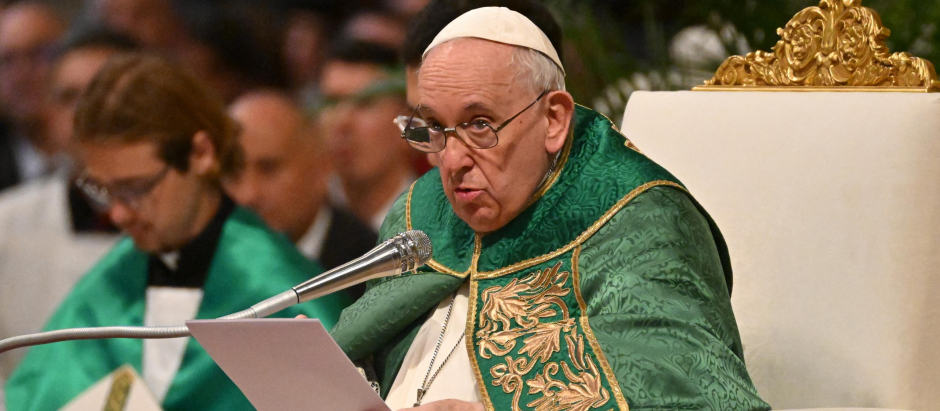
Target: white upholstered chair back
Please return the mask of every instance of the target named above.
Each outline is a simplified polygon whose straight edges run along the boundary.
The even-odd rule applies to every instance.
[[[688,92],[638,92],[630,98],[622,130],[641,150],[679,178],[714,218],[727,240],[734,269],[733,305],[743,341],[748,369],[761,395],[776,408],[856,407],[940,410],[940,94],[857,92]]]

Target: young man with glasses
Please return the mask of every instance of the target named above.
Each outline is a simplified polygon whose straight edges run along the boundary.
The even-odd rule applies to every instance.
[[[237,312],[322,272],[319,266],[303,257],[285,237],[268,229],[257,215],[238,207],[221,192],[220,176],[239,167],[242,155],[236,139],[238,128],[226,114],[224,104],[191,75],[158,57],[131,53],[111,59],[91,83],[77,107],[75,127],[80,162],[85,170],[78,184],[128,237],[118,243],[78,284],[50,320],[45,329],[97,326],[177,325],[194,318],[215,318]],[[10,410],[57,410],[107,375],[126,364],[134,367],[165,410],[252,410],[250,403],[193,339],[161,340],[95,340],[67,342],[32,348],[6,386],[7,403]],[[303,314],[322,320],[327,327],[334,323],[340,310],[350,302],[342,292],[285,310],[283,316]]]
[[[389,212],[379,238],[387,238],[404,229],[424,230],[434,245],[434,259],[415,274],[372,282],[362,298],[345,310],[332,335],[353,361],[372,359],[382,392],[390,408],[428,411],[642,409],[766,410],[745,369],[742,348],[730,303],[731,273],[727,250],[717,227],[674,176],[629,146],[628,141],[605,116],[576,104],[565,90],[563,64],[545,34],[525,16],[503,7],[484,7],[467,12],[447,25],[427,48],[418,76],[419,106],[401,135],[413,148],[436,155],[440,169],[418,179]]]

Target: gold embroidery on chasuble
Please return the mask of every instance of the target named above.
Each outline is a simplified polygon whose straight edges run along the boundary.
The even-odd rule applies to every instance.
[[[131,368],[125,366],[114,373],[112,383],[105,404],[104,411],[123,411],[126,407],[132,385],[135,379],[135,375]]]
[[[615,409],[620,401],[612,401],[611,384],[617,383],[602,371],[594,346],[588,339],[579,318],[582,314],[571,270],[562,270],[567,261],[558,261],[552,265],[528,274],[520,273],[493,279],[475,280],[479,295],[475,301],[480,307],[473,324],[475,331],[472,345],[478,375],[489,394],[487,404],[492,409],[532,409],[540,411]]]

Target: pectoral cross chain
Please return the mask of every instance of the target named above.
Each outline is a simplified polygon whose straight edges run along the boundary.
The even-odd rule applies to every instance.
[[[426,392],[423,388],[419,388],[418,390],[417,388],[417,396],[416,401],[414,405],[414,407],[419,407]]]

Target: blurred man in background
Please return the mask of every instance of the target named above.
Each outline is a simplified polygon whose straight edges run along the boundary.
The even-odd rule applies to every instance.
[[[62,142],[50,140],[43,128],[43,114],[46,92],[45,84],[51,63],[52,47],[65,30],[64,25],[49,7],[39,4],[25,3],[6,7],[0,17],[0,103],[3,113],[9,116],[8,123],[0,126],[0,189],[50,174],[61,163],[64,149]]]
[[[90,9],[90,18],[116,31],[130,36],[146,48],[165,53],[169,53],[179,48],[186,41],[184,28],[180,17],[171,0],[93,0],[89,3]]]
[[[46,329],[105,326],[164,326],[181,324],[190,319],[216,318],[239,311],[322,272],[319,266],[303,257],[285,238],[273,232],[254,214],[238,207],[222,192],[220,177],[238,168],[243,157],[236,138],[238,127],[226,114],[222,101],[194,76],[161,58],[142,54],[127,54],[110,59],[92,81],[77,107],[75,127],[79,159],[85,170],[78,182],[86,194],[128,235],[83,277],[46,325]],[[32,348],[6,385],[8,408],[16,410],[56,410],[125,364],[134,366],[164,410],[253,410],[251,404],[193,339],[139,340],[112,339],[75,341]],[[286,309],[280,315],[317,317],[329,328],[349,301],[344,293],[337,293]]]
[[[235,201],[257,212],[271,228],[286,234],[305,256],[320,263],[326,269],[332,269],[365,253],[375,246],[376,233],[344,210],[331,208],[327,200],[327,184],[331,171],[329,155],[311,123],[291,98],[275,91],[261,91],[247,94],[236,101],[230,108],[230,114],[242,127],[240,142],[245,152],[245,167],[227,181],[227,187]]]
[[[71,167],[51,176],[18,186],[0,195],[0,285],[0,335],[5,337],[39,332],[45,322],[79,278],[113,246],[117,239],[117,231],[98,210],[94,209],[74,184],[74,178]],[[77,102],[93,77],[111,56],[136,49],[135,44],[130,38],[100,29],[74,31],[58,48],[50,79],[48,130],[50,137],[70,146],[74,113]],[[5,381],[25,352],[21,350],[0,356],[0,382]]]
[[[277,36],[268,36],[254,24],[255,14],[262,14],[271,7],[247,3],[198,1],[176,2],[169,0],[94,0],[89,6],[89,19],[100,22],[117,31],[135,38],[147,49],[179,62],[194,72],[229,103],[245,91],[260,87],[281,87],[287,84],[277,49],[279,44],[267,44],[270,39]]]
[[[223,97],[226,103],[231,103],[245,92],[260,88],[286,88],[289,82],[280,57],[277,37],[269,34],[263,26],[253,19],[252,13],[262,13],[264,6],[251,7],[251,4],[202,2],[188,2],[179,6],[185,15],[185,28],[190,38],[187,45],[171,56],[192,71]]]
[[[56,58],[50,78],[46,118],[46,129],[50,138],[61,143],[64,147],[73,148],[74,116],[79,99],[95,75],[109,58],[118,53],[135,51],[139,49],[138,43],[129,37],[102,27],[80,27],[71,32],[56,49]]]
[[[396,51],[380,45],[356,41],[344,41],[336,45],[324,68],[320,87],[328,106],[320,113],[328,149],[335,164],[338,183],[331,188],[334,201],[350,210],[353,214],[376,230],[380,228],[385,215],[399,195],[408,188],[415,178],[412,167],[413,154],[406,145],[401,144],[400,132],[392,120],[408,112],[405,100],[405,86],[402,73],[394,69],[397,58]]]
[[[384,0],[384,3],[387,8],[395,12],[403,21],[409,21],[417,15],[429,2],[428,0]]]
[[[344,27],[342,35],[345,37],[370,43],[379,44],[392,49],[400,49],[404,41],[406,34],[406,27],[399,20],[388,14],[377,11],[365,11],[352,16]]]
[[[286,27],[283,34],[282,54],[292,90],[296,93],[303,107],[313,107],[319,104],[320,95],[318,86],[321,68],[329,48],[332,26],[337,23],[332,21],[325,10],[311,5],[305,7],[298,4],[287,9],[285,18]]]

